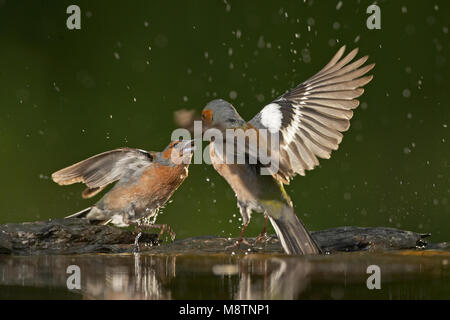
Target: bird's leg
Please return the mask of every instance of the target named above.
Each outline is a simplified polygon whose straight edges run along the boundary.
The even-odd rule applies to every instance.
[[[143,225],[141,224],[136,227],[135,231],[133,231],[133,234],[136,234],[134,247],[135,246],[134,250],[135,252],[139,252],[139,239],[142,235],[142,232],[144,232],[144,230],[147,230],[155,228],[160,229],[160,233],[158,235],[158,241],[160,240],[165,231],[169,234],[172,241],[174,241],[176,236],[176,234],[169,225],[165,224],[159,224],[153,225],[149,224]]]
[[[138,227],[136,231],[139,234],[136,238],[140,237],[140,233],[144,230],[154,229],[155,228],[160,229],[160,232],[157,239],[159,242],[165,230],[166,231],[168,232],[172,241],[174,241],[176,234],[169,225],[165,224],[155,224],[156,219],[158,215],[159,210],[157,209],[154,210],[148,209],[145,211],[149,213],[147,217],[141,218],[138,222]]]
[[[174,241],[176,234],[169,225],[165,224],[139,224],[135,231],[137,234],[136,238],[140,237],[141,233],[145,230],[156,229],[160,229],[160,233],[158,235],[158,240],[160,240],[165,231],[170,235],[172,241]]]
[[[244,235],[245,231],[250,221],[252,211],[250,207],[245,202],[238,200],[237,205],[240,211],[243,221],[243,225],[241,230],[239,239],[232,245],[225,248],[226,250],[231,249],[237,248],[242,243],[247,244],[245,245],[252,246],[245,240]]]
[[[267,230],[268,215],[265,215],[265,221],[263,229],[260,234],[256,237],[255,242],[255,244],[260,242],[264,242],[267,241],[268,237],[267,238],[266,228]]]
[[[158,236],[158,240],[161,238],[165,230],[166,232],[167,230],[167,234],[168,232],[170,236],[172,241],[174,241],[176,236],[176,234],[169,225],[165,224],[154,224],[149,226],[149,227],[154,228],[159,228],[160,230],[160,232]]]
[[[239,239],[232,245],[228,246],[225,248],[226,250],[233,249],[239,247],[241,243],[243,243],[249,246],[251,246],[250,245],[246,239],[245,241],[244,234],[246,229],[250,221],[249,219],[247,222],[243,224],[243,226],[241,230]]]
[[[137,235],[135,237],[134,248],[134,252],[136,253],[140,252],[139,244],[139,240],[145,230],[147,230],[152,226],[149,222],[148,218],[144,217],[139,219],[134,222],[131,222],[127,217],[127,215],[124,215],[124,220],[128,225],[132,225],[134,226],[134,230],[132,232],[133,235]],[[133,206],[130,210],[134,210]],[[132,215],[133,217],[134,215],[134,211]],[[158,235],[158,239],[159,241],[159,237]]]

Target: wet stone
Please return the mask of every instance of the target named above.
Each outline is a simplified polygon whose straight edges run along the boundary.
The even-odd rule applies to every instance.
[[[129,253],[134,251],[135,234],[131,230],[101,225],[93,225],[83,219],[56,219],[54,220],[0,225],[0,254],[19,255],[83,254],[88,253]],[[377,227],[364,228],[360,227],[339,227],[313,232],[312,235],[325,252],[377,251],[432,248],[449,247],[444,244],[428,244],[424,239],[430,235],[391,228]],[[265,242],[255,242],[255,238],[246,238],[250,245],[242,244],[234,248],[230,248],[238,239],[209,236],[195,237],[160,243],[157,235],[143,232],[139,240],[140,252],[160,254],[189,253],[195,254],[202,253],[222,253],[227,252],[232,254],[257,253],[269,253],[278,254],[283,252],[276,236],[268,236]]]

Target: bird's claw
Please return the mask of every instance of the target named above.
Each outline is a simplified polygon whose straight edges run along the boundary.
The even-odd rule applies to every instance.
[[[255,243],[255,245],[259,243],[263,243],[267,242],[270,238],[271,237],[268,237],[266,232],[262,232],[262,233],[258,235],[255,239],[254,245]]]
[[[150,229],[156,228],[160,229],[160,231],[157,237],[157,242],[160,242],[160,240],[165,231],[170,235],[171,241],[175,241],[176,234],[169,225],[165,224],[160,225],[158,224],[146,224],[144,225],[140,225],[137,230],[133,231],[132,235],[136,234],[134,246],[134,252],[139,252],[139,239],[142,235],[142,231],[145,229],[149,230]]]
[[[161,230],[158,236],[158,241],[161,238],[165,230],[170,235],[171,241],[174,241],[176,236],[176,234],[169,225],[165,224],[161,224],[163,225],[152,225],[157,228],[159,227]]]
[[[225,247],[225,250],[235,249],[239,247],[242,244],[244,244],[250,247],[251,247],[251,245],[248,241],[243,238],[241,238],[237,240],[236,239],[235,243],[229,246]]]

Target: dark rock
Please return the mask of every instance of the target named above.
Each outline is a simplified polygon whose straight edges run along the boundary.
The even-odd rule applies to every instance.
[[[130,230],[101,225],[92,225],[87,220],[81,219],[57,219],[53,220],[27,223],[8,224],[0,225],[0,253],[6,254],[25,255],[48,254],[69,254],[101,252],[105,253],[120,252],[128,251],[130,247],[134,244],[135,236]],[[141,243],[149,242],[153,244],[157,244],[157,235],[145,234],[140,239]]]
[[[27,223],[21,223],[0,225],[0,254],[21,255],[66,254],[99,253],[112,253],[133,252],[135,236],[129,229],[116,228],[112,226],[94,225],[83,219],[57,219],[53,220]],[[422,248],[427,246],[424,238],[430,235],[390,228],[378,227],[339,227],[311,233],[321,247],[327,252],[376,251]],[[211,253],[232,252],[239,253],[250,252],[283,253],[277,237],[271,236],[263,243],[255,243],[255,238],[247,238],[250,246],[242,244],[238,247],[230,249],[225,248],[235,243],[236,239],[207,236],[183,239],[159,245],[156,234],[143,233],[139,240],[141,251],[152,253]],[[433,246],[439,249],[439,244]]]
[[[342,227],[334,228],[313,232],[312,235],[321,246],[324,251],[334,252],[337,251],[359,251],[363,250],[376,251],[396,249],[394,250],[417,248],[424,248],[428,245],[424,239],[430,236],[429,234],[421,234],[410,231],[401,230],[393,228],[379,227],[348,227]]]

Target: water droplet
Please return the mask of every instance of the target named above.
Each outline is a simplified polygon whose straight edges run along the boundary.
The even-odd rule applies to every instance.
[[[403,97],[408,98],[411,96],[411,91],[408,89],[404,89],[402,93]]]

